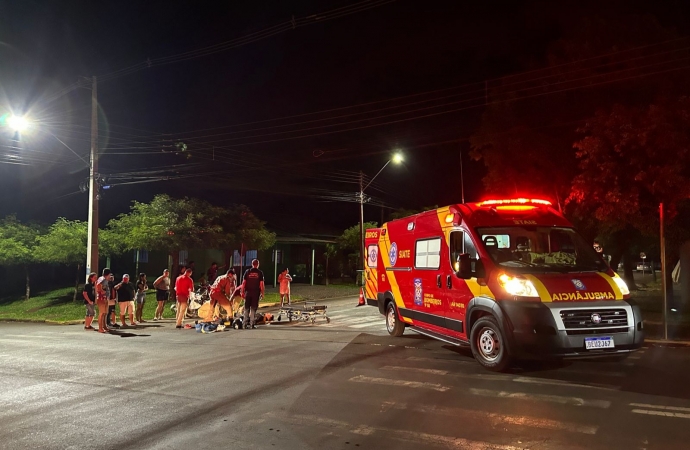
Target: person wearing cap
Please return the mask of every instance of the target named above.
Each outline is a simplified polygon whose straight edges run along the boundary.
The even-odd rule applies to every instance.
[[[281,308],[287,299],[287,305],[290,305],[290,282],[293,280],[289,274],[289,269],[285,268],[284,272],[281,272],[278,278],[280,298],[281,300]]]
[[[122,326],[127,326],[125,319],[126,315],[129,314],[130,324],[132,326],[136,325],[134,318],[133,303],[135,290],[134,286],[130,283],[130,276],[127,274],[123,274],[122,281],[115,286],[115,290],[117,291],[117,298],[119,306],[120,317]]]
[[[233,314],[233,308],[230,300],[236,288],[236,281],[234,269],[230,268],[225,275],[218,276],[210,288],[211,308],[215,308],[216,304],[220,305],[227,313],[228,319],[231,319]]]
[[[191,277],[192,273],[192,268],[187,268],[184,273],[177,278],[175,284],[175,288],[177,301],[176,322],[176,328],[179,329],[183,328],[182,323],[187,310],[189,298],[194,289],[194,285]]]
[[[245,299],[243,322],[245,329],[251,329],[255,328],[255,316],[259,303],[260,297],[264,295],[265,290],[264,281],[264,274],[259,268],[259,260],[255,258],[252,262],[252,267],[246,271],[243,277],[243,282],[241,288],[242,295]]]
[[[143,323],[147,322],[143,319],[143,312],[146,296],[146,292],[148,289],[147,281],[145,273],[139,273],[139,279],[136,286],[136,305],[135,314],[137,323]]]

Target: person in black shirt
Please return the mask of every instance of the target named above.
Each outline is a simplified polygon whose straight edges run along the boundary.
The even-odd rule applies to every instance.
[[[94,306],[96,301],[95,292],[95,283],[97,275],[96,273],[90,273],[88,277],[87,281],[84,287],[83,292],[84,303],[86,307],[86,313],[84,325],[84,330],[92,330],[94,329],[91,324],[95,315],[95,311]]]
[[[121,326],[116,323],[116,313],[117,295],[117,291],[115,288],[115,279],[112,271],[107,278],[108,282],[108,290],[109,294],[108,303],[108,311],[106,319],[106,324],[108,328],[118,328]]]
[[[263,272],[259,270],[259,260],[255,258],[252,262],[252,267],[246,271],[243,277],[243,282],[241,286],[241,292],[245,300],[243,320],[244,328],[249,329],[255,328],[255,316],[258,306],[260,297],[264,295],[265,289]],[[248,323],[248,315],[250,320]]]
[[[135,292],[134,286],[130,282],[130,278],[128,274],[124,274],[121,282],[114,287],[117,292],[117,298],[119,307],[121,322],[122,326],[126,326],[125,317],[128,312],[131,326],[135,325],[133,309],[134,292]]]

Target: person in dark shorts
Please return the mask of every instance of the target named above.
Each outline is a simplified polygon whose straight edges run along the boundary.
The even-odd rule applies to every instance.
[[[163,274],[154,281],[153,286],[156,290],[156,299],[158,304],[156,310],[154,314],[154,321],[163,319],[163,315],[165,303],[168,298],[170,285],[170,273],[168,269],[164,269]]]
[[[243,277],[243,282],[241,288],[242,295],[245,299],[243,322],[245,329],[251,329],[255,328],[255,316],[259,303],[260,297],[264,295],[265,290],[264,281],[264,274],[259,268],[259,260],[255,258],[252,262],[252,267],[246,271]]]
[[[106,268],[102,271],[103,275],[96,280],[96,299],[99,312],[98,321],[99,329],[98,327],[98,332],[105,333],[110,330],[106,325],[107,319],[106,317],[108,313],[109,307],[108,303],[110,297],[108,280],[110,276],[110,269]]]
[[[130,277],[128,274],[124,274],[121,282],[116,285],[115,288],[117,294],[120,316],[122,327],[127,326],[125,319],[126,315],[129,315],[130,323],[131,326],[137,325],[134,320],[133,304],[135,289],[130,281]]]
[[[92,330],[94,329],[91,324],[95,315],[95,308],[96,298],[95,287],[97,275],[96,273],[90,273],[88,277],[87,281],[84,287],[83,292],[84,303],[86,307],[86,312],[84,326],[84,330]]]

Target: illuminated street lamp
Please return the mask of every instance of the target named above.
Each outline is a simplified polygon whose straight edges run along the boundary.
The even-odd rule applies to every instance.
[[[366,261],[364,239],[364,219],[363,215],[364,195],[365,190],[392,161],[395,164],[401,164],[404,160],[403,154],[399,151],[396,151],[393,155],[371,179],[365,187],[363,184],[363,172],[360,171],[360,190],[359,194],[360,206],[360,249],[363,266],[362,269],[366,265]]]

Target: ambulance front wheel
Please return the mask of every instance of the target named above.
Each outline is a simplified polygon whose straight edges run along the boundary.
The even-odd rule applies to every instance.
[[[395,307],[394,303],[392,301],[387,305],[386,314],[386,327],[389,334],[393,336],[398,337],[402,336],[404,332],[404,325],[399,319]]]
[[[505,337],[503,336],[496,320],[493,316],[484,316],[477,320],[472,327],[470,339],[472,353],[475,359],[484,367],[490,370],[500,372],[506,370],[509,366],[511,361],[505,343]]]

